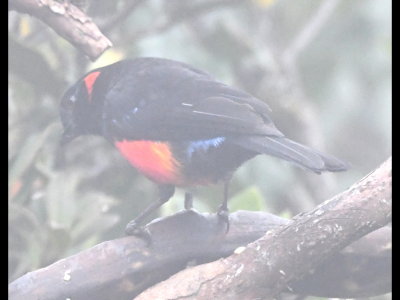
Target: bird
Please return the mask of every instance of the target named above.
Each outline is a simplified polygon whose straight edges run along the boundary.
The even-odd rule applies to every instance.
[[[185,63],[165,58],[149,57],[139,57],[134,59],[126,59],[89,71],[67,90],[62,98],[60,106],[60,118],[64,130],[61,137],[60,145],[65,145],[80,135],[97,135],[103,137],[114,146],[127,161],[141,173],[157,185],[159,194],[158,199],[152,203],[126,226],[125,232],[129,235],[140,233],[144,220],[173,196],[176,187],[186,188],[201,185],[224,183],[223,199],[217,213],[220,218],[229,226],[228,193],[230,180],[236,169],[244,163],[260,154],[264,154],[288,161],[296,165],[319,174],[324,171],[335,172],[348,170],[349,164],[331,155],[326,154],[287,138],[274,124],[270,116],[271,110],[265,102],[240,89],[228,85],[216,79],[210,74]]]

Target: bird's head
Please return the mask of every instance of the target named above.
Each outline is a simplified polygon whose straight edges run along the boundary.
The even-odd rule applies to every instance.
[[[97,92],[96,91],[99,84],[97,81],[101,71],[93,71],[86,75],[66,91],[61,101],[60,110],[60,114],[61,120],[64,130],[61,141],[61,144],[65,144],[71,141],[78,136],[88,134],[101,134],[101,108],[96,96]]]

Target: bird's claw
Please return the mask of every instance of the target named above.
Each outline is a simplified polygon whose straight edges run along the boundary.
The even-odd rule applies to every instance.
[[[131,236],[135,236],[142,239],[149,245],[153,242],[152,241],[151,235],[148,229],[139,225],[135,220],[131,220],[126,226],[125,230],[125,234]]]

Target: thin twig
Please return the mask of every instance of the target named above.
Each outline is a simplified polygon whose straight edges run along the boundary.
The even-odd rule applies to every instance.
[[[289,47],[285,50],[282,56],[284,62],[288,65],[292,65],[296,60],[301,51],[305,49],[311,42],[321,30],[324,25],[327,21],[337,6],[340,0],[324,0],[319,7],[309,22],[302,28],[300,32]]]
[[[138,6],[144,2],[146,2],[143,0],[133,0],[129,2],[121,9],[120,13],[117,14],[109,18],[104,24],[100,25],[101,31],[106,33],[110,32],[113,28],[122,22],[131,15],[131,14]]]

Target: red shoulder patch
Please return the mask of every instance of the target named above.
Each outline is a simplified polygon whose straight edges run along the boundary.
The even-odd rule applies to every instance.
[[[93,86],[97,78],[100,74],[101,72],[99,71],[95,71],[97,72],[93,72],[87,75],[84,79],[85,84],[88,94],[89,97],[88,98],[90,102],[92,97]]]

